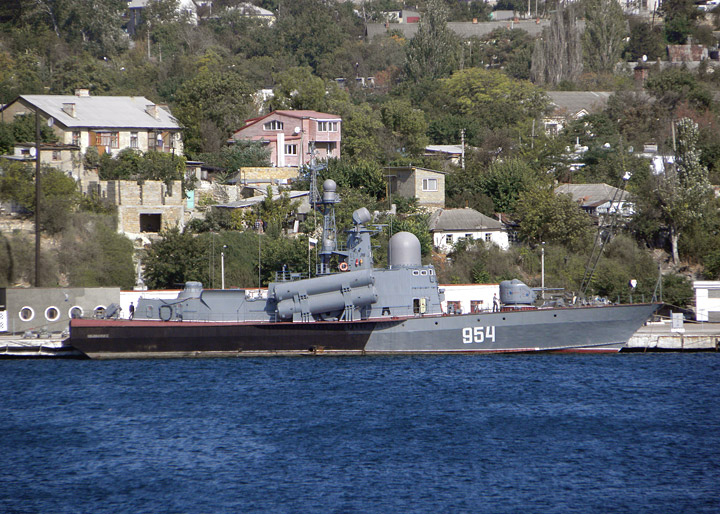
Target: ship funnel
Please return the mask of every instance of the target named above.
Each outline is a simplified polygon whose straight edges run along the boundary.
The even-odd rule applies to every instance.
[[[372,220],[372,216],[367,208],[363,207],[354,211],[352,216],[353,222],[356,225],[364,224]]]
[[[398,232],[390,238],[388,250],[388,260],[391,267],[414,267],[421,266],[421,246],[417,237],[413,234],[409,232]]]

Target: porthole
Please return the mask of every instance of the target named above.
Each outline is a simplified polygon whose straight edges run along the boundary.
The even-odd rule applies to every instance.
[[[82,317],[84,313],[83,309],[79,306],[75,306],[71,307],[68,312],[68,314],[69,318],[73,319],[74,318],[80,318]]]
[[[419,276],[420,273],[419,270],[413,270],[412,274],[414,275],[412,276]]]
[[[26,321],[24,322],[30,321],[33,319],[35,314],[33,308],[28,306],[24,306],[20,311],[19,313],[19,317],[21,321]]]
[[[49,321],[54,321],[58,320],[60,316],[60,312],[57,307],[53,306],[51,306],[46,308],[45,313],[45,318]]]
[[[99,305],[94,308],[94,313],[95,317],[100,318],[104,317],[106,309],[106,307],[102,305]]]
[[[423,276],[427,276],[428,273],[427,270],[421,270],[420,274]]]

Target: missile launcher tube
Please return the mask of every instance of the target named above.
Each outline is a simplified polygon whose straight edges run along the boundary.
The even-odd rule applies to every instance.
[[[288,319],[292,317],[294,313],[301,313],[305,302],[309,312],[313,314],[327,313],[339,311],[344,309],[346,305],[346,299],[341,291],[335,291],[319,294],[309,295],[306,301],[301,300],[297,302],[294,298],[284,299],[277,304],[277,315],[279,319]],[[370,285],[365,287],[353,288],[351,291],[349,300],[354,307],[362,307],[370,305],[376,302],[378,297],[374,286]]]
[[[305,280],[293,282],[285,282],[273,283],[274,289],[274,297],[278,303],[288,299],[292,299],[296,295],[303,295],[312,296],[331,292],[335,291],[339,292],[346,286],[353,289],[373,285],[375,281],[374,276],[371,269],[362,270],[323,276]]]

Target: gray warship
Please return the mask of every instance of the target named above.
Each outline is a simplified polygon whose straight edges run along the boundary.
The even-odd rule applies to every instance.
[[[372,215],[365,207],[353,212],[353,226],[348,232],[346,247],[339,248],[333,207],[339,200],[334,181],[326,180],[317,207],[323,212],[323,229],[318,276],[293,280],[293,275],[281,274],[281,279],[269,284],[266,295],[240,289],[206,291],[199,282],[188,282],[178,296],[173,300],[144,298],[138,302],[133,319],[71,319],[68,343],[89,358],[187,357],[285,355],[364,355],[490,353],[550,351],[601,352],[619,351],[660,305],[648,304],[536,308],[536,292],[519,280],[505,281],[500,284],[501,311],[450,315],[443,312],[444,293],[438,282],[433,265],[422,265],[420,243],[416,236],[407,232],[396,233],[389,239],[387,268],[374,268],[371,235],[378,230],[371,225]],[[330,269],[333,261],[338,261],[337,269]]]

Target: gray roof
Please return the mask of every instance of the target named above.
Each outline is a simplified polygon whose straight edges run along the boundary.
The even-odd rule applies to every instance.
[[[461,145],[429,145],[425,147],[425,152],[432,152],[450,154],[460,154],[464,151]]]
[[[583,206],[595,206],[612,201],[614,197],[616,202],[626,202],[631,201],[631,195],[627,192],[603,183],[595,184],[562,184],[555,188],[555,194],[570,194],[573,200]]]
[[[505,227],[502,223],[471,208],[464,208],[460,209],[439,209],[432,214],[429,223],[430,231],[477,230],[497,230]]]
[[[157,106],[158,117],[156,118],[146,112],[146,106],[155,104],[144,97],[112,96],[41,95],[21,95],[20,98],[41,110],[66,127],[71,128],[135,128],[158,129],[181,129],[180,125],[167,109]],[[62,110],[64,104],[75,104],[76,117],[72,117]]]
[[[589,112],[593,110],[604,109],[607,104],[609,98],[613,93],[609,92],[561,91],[549,91],[547,94],[553,105],[557,108],[566,110],[570,113],[574,114],[583,109]]]

